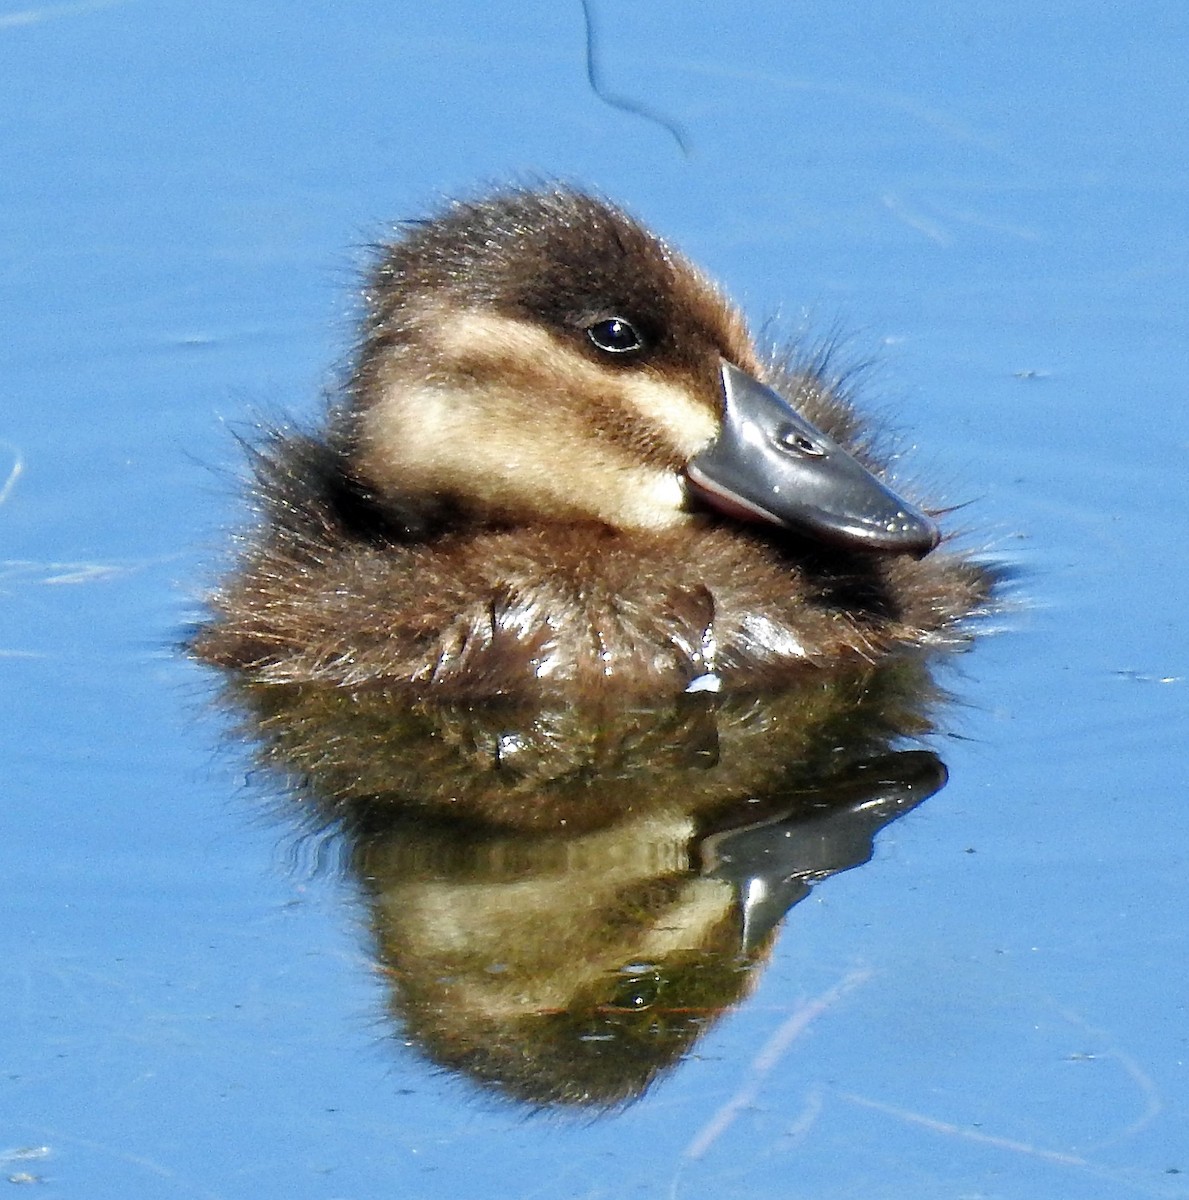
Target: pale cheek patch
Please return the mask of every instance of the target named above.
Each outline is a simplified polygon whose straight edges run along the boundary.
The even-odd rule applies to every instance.
[[[720,419],[681,387],[648,378],[626,379],[622,385],[629,404],[659,429],[664,431],[683,459],[691,458],[706,446],[719,432]]]
[[[618,449],[597,443],[573,416],[552,409],[545,420],[533,398],[488,388],[454,389],[423,387],[415,390],[393,389],[370,410],[364,428],[361,464],[366,475],[381,486],[402,490],[445,492],[458,496],[493,515],[551,519],[596,519],[619,528],[661,529],[687,522],[683,484],[674,472],[640,465]]]

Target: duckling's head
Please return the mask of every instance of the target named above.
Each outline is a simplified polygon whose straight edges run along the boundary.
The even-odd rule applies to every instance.
[[[367,291],[367,312],[357,366],[338,437],[360,487],[397,510],[436,507],[480,523],[512,525],[591,520],[620,530],[665,530],[695,522],[708,505],[731,516],[786,527],[861,549],[925,553],[939,540],[934,523],[887,488],[762,381],[764,367],[739,313],[700,271],[631,218],[598,198],[566,189],[508,191],[480,201],[456,203],[385,248]]]

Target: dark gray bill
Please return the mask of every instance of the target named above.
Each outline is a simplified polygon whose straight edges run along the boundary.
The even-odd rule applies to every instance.
[[[734,515],[787,527],[811,536],[863,550],[924,555],[937,545],[941,533],[934,521],[887,487],[839,445],[798,414],[780,394],[724,360],[722,374],[725,403],[723,425],[718,437],[689,461],[686,472],[689,484],[705,501]]]

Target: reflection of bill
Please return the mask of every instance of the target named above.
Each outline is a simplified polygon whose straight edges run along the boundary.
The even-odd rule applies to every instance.
[[[347,838],[350,863],[369,897],[380,963],[392,983],[392,1008],[403,1029],[432,1059],[527,1102],[613,1106],[636,1097],[753,985],[781,918],[821,879],[869,860],[878,830],[944,786],[945,769],[932,752],[893,748],[905,736],[927,733],[938,694],[924,658],[917,655],[880,668],[831,676],[815,671],[802,688],[763,698],[687,696],[664,708],[617,711],[411,708],[382,695],[327,689],[242,688],[230,693],[247,712],[261,762],[284,776],[304,812],[336,825]]]
[[[815,811],[806,816],[802,807],[791,818],[778,818],[713,835],[699,843],[704,869],[710,876],[727,880],[734,886],[741,915],[740,945],[745,954],[760,946],[791,907],[807,896],[814,882],[870,861],[875,836],[883,827],[941,789],[947,780],[946,768],[934,754],[926,751],[902,751],[856,766],[850,778],[825,783]]]

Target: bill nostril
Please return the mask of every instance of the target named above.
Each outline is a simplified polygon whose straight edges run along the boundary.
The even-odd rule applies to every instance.
[[[805,456],[818,458],[823,457],[827,454],[826,448],[814,441],[802,432],[792,427],[787,427],[778,433],[775,439],[776,444],[780,449]]]

